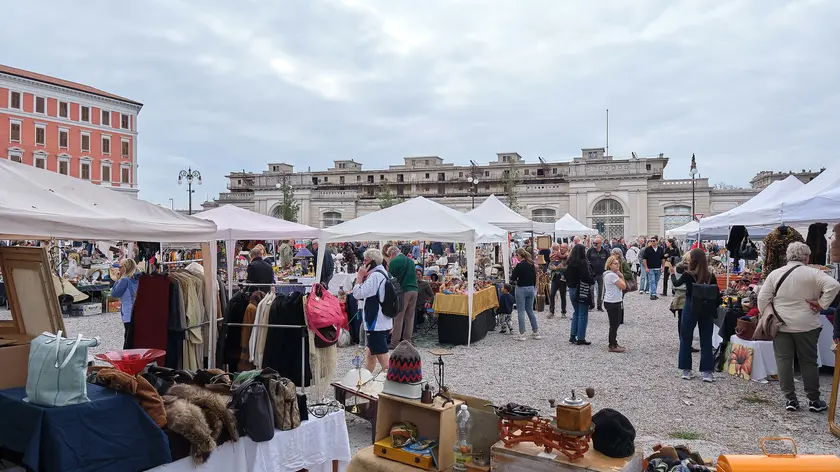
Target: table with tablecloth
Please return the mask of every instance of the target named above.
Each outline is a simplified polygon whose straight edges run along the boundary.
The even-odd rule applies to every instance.
[[[152,469],[153,472],[294,472],[304,469],[313,472],[331,472],[335,470],[344,471],[351,458],[348,432],[345,420],[344,410],[328,414],[322,418],[317,418],[310,415],[310,419],[301,423],[299,427],[289,431],[276,430],[273,440],[257,443],[245,436],[235,443],[226,443],[218,447],[210,456],[206,463],[196,467],[190,457]],[[333,469],[333,461],[337,461],[337,468]]]
[[[43,407],[24,401],[26,394],[23,387],[0,390],[0,448],[22,454],[22,464],[32,470],[43,472],[128,471],[144,470],[172,461],[167,437],[138,404],[133,396],[114,392],[96,385],[88,384],[88,395],[91,401],[83,404],[61,407]]]
[[[436,294],[432,308],[438,317],[438,332],[439,342],[445,344],[467,344],[468,327],[472,332],[470,336],[470,342],[478,341],[484,338],[489,330],[495,328],[495,310],[499,305],[496,287],[490,286],[478,291],[473,294],[473,310],[471,320],[467,319],[468,307],[468,294],[448,294],[440,293]]]
[[[778,375],[778,370],[772,341],[749,341],[741,339],[736,335],[732,335],[727,346],[726,359],[722,372],[760,382],[767,380],[771,376]],[[713,344],[716,348],[722,340],[716,333],[713,337]],[[823,357],[818,349],[817,365],[822,365]]]

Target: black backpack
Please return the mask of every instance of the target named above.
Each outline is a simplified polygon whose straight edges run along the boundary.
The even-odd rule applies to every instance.
[[[692,287],[691,313],[696,317],[705,316],[709,316],[713,318],[717,318],[717,310],[720,305],[720,291],[718,285],[710,283],[704,284],[695,282]]]
[[[264,442],[273,439],[275,427],[274,420],[274,411],[270,396],[265,387],[258,379],[254,378],[246,381],[234,389],[228,407],[233,410],[241,435],[246,435],[256,442]]]
[[[398,279],[392,276],[383,270],[382,272],[385,277],[384,283],[384,298],[380,303],[381,308],[384,315],[389,318],[393,318],[403,311],[403,294],[404,292]]]

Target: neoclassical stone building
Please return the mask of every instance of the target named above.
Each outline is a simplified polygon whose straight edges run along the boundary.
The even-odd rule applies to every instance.
[[[216,201],[204,203],[205,207],[232,204],[265,214],[275,215],[283,197],[280,187],[284,181],[292,187],[300,208],[298,222],[317,227],[327,227],[377,210],[389,194],[396,200],[424,196],[461,211],[467,211],[492,193],[506,201],[506,189],[514,188],[519,212],[526,217],[539,221],[555,221],[568,212],[577,219],[609,236],[663,235],[665,231],[690,221],[692,210],[692,179],[669,180],[662,177],[669,158],[663,156],[621,159],[606,155],[604,148],[590,148],[568,162],[527,162],[516,152],[497,153],[495,160],[485,164],[454,165],[437,156],[404,157],[404,163],[384,169],[367,170],[355,160],[337,160],[333,167],[324,171],[295,171],[292,165],[280,163],[268,164],[268,169],[260,173],[234,172],[227,176],[229,192],[222,193]],[[706,216],[723,212],[744,202],[756,194],[761,188],[725,190],[711,188],[706,177],[694,180],[694,213]]]

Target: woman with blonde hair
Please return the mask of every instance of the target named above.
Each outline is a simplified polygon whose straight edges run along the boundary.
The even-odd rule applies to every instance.
[[[617,331],[622,321],[623,299],[623,291],[627,288],[625,277],[621,269],[621,256],[613,254],[609,257],[606,263],[604,277],[604,306],[606,309],[609,321],[608,351],[616,353],[622,353],[627,350],[617,344]]]
[[[136,275],[137,269],[136,263],[133,259],[127,258],[120,263],[119,273],[120,277],[114,286],[111,291],[111,296],[120,299],[120,308],[121,316],[125,331],[124,336],[124,348],[128,348],[128,333],[139,280]]]

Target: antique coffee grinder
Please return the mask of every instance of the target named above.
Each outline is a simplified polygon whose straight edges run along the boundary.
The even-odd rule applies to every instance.
[[[581,458],[589,449],[589,442],[594,431],[591,404],[587,398],[578,398],[573,389],[570,396],[558,404],[554,400],[550,400],[550,405],[555,408],[556,418],[551,422],[550,427],[543,433],[542,445],[547,453],[556,450],[564,454],[569,460],[573,462]],[[592,398],[595,393],[592,387],[586,389],[587,397]]]
[[[591,404],[587,398],[577,398],[575,390],[571,390],[571,397],[566,398],[558,404],[554,405],[556,409],[556,429],[571,432],[588,432],[592,425],[592,411]],[[594,397],[594,389],[588,389],[587,393],[591,392]],[[554,404],[554,401],[549,402]]]

